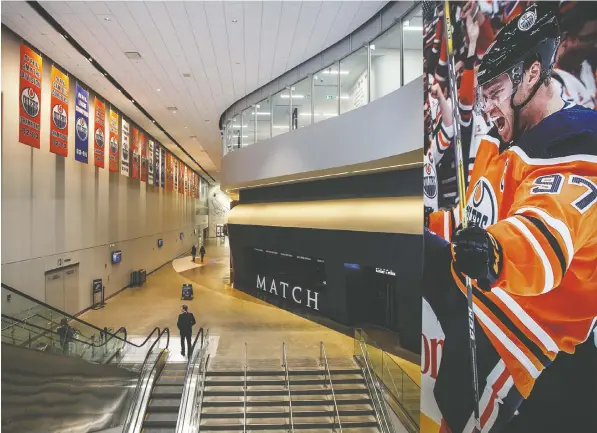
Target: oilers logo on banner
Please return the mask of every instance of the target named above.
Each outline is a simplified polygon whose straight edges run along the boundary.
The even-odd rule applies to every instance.
[[[88,139],[88,127],[86,119],[82,117],[79,117],[76,122],[76,134],[79,139],[83,141]]]
[[[127,144],[124,140],[122,144],[122,149],[123,159],[124,161],[128,161],[129,159],[129,149],[128,142]]]
[[[27,114],[31,117],[35,117],[38,115],[40,107],[39,98],[36,92],[31,88],[25,88],[21,95],[21,101],[23,108]]]
[[[423,181],[424,193],[428,198],[435,199],[437,196],[438,187],[437,186],[437,177],[435,168],[433,164],[428,162],[424,164],[424,177]]]
[[[492,186],[485,177],[481,177],[474,186],[473,192],[467,204],[467,213],[469,224],[478,226],[484,229],[497,222],[497,199]]]
[[[101,129],[97,128],[95,134],[95,141],[98,147],[103,148],[104,146],[104,133]]]
[[[59,103],[53,107],[52,112],[52,118],[55,126],[59,129],[64,129],[67,127],[68,121],[66,110]]]
[[[118,150],[118,144],[116,140],[116,137],[112,136],[110,139],[110,149],[112,154],[117,154]]]

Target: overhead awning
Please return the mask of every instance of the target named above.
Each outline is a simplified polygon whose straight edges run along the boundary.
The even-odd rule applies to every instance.
[[[228,213],[228,225],[246,225],[340,230],[383,233],[418,234],[423,234],[423,196],[418,197],[400,197],[366,198],[322,201],[264,203],[254,204],[241,204],[236,206]]]

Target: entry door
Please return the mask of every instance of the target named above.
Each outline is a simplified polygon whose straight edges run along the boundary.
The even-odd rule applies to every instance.
[[[51,271],[46,274],[45,301],[48,304],[60,310],[64,310],[65,305],[64,288],[64,270],[54,270],[56,271]]]
[[[79,312],[79,289],[78,266],[74,266],[63,270],[65,276],[63,277],[64,287],[65,311],[70,314],[75,314]]]

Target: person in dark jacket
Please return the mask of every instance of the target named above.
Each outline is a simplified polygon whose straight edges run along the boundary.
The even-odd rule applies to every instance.
[[[192,335],[192,328],[196,323],[196,321],[193,314],[188,312],[188,308],[187,305],[182,305],[182,313],[178,317],[177,326],[179,330],[181,339],[181,354],[185,357],[185,341],[186,341],[188,350],[187,352],[190,357],[192,354],[192,345],[191,341]]]
[[[61,344],[63,354],[68,354],[69,350],[69,345],[70,341],[74,338],[74,330],[70,327],[66,318],[62,318],[59,326],[56,330],[60,338],[60,346]]]
[[[197,253],[197,249],[195,245],[193,245],[192,248],[191,252],[192,254],[192,261],[195,262],[196,255]]]
[[[206,251],[203,245],[202,245],[200,249],[200,253],[201,263],[203,263],[205,254],[206,254]]]

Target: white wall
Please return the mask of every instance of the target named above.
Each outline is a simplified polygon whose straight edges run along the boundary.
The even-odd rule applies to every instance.
[[[208,236],[211,238],[216,237],[216,226],[221,224],[222,225],[226,224],[229,210],[230,210],[230,200],[228,196],[220,190],[219,186],[214,186],[209,189],[208,197],[209,215],[209,225]]]
[[[246,147],[229,153],[222,159],[222,190],[237,188],[258,180],[262,181],[280,176],[301,175],[315,171],[364,163],[407,153],[421,148],[423,141],[423,85],[421,73],[418,78],[399,89],[369,104],[344,114]]]
[[[371,99],[374,100],[395,90],[399,87],[401,70],[400,65],[400,50],[383,49],[383,55],[372,54],[371,69],[371,90],[372,94]],[[423,67],[423,53],[419,50],[404,50],[404,81],[407,83],[421,76]]]
[[[67,265],[79,263],[79,286],[78,291],[79,311],[91,305],[91,280],[103,277],[107,296],[128,285],[131,270],[145,268],[149,272],[189,249],[192,245],[194,228],[200,229],[199,216],[195,214],[196,200],[113,173],[108,172],[108,152],[106,151],[105,170],[93,167],[93,147],[90,142],[90,164],[78,163],[74,158],[74,113],[75,77],[70,76],[69,131],[69,156],[65,158],[49,153],[50,83],[51,62],[44,57],[43,70],[41,120],[41,149],[35,149],[18,142],[19,90],[19,40],[12,33],[2,30],[2,218],[2,281],[40,300],[45,300],[45,271],[57,268],[59,259],[68,260]],[[111,265],[110,251],[122,249],[122,263]],[[160,238],[164,239],[164,246],[158,250],[156,241]],[[184,232],[184,241],[179,239],[180,232]],[[93,119],[93,108],[88,118]]]

